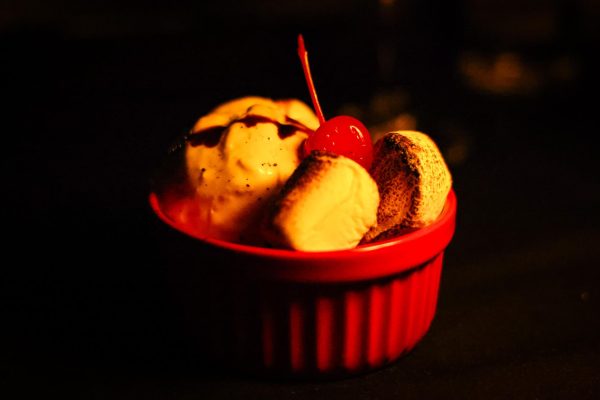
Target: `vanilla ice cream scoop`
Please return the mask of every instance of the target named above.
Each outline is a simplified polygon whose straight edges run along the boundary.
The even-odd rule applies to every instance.
[[[187,183],[193,194],[193,201],[187,202],[186,207],[177,218],[198,227],[198,232],[204,235],[229,241],[251,243],[259,236],[255,233],[266,204],[280,189],[300,163],[300,145],[319,124],[318,119],[307,105],[297,100],[274,101],[259,97],[246,97],[225,103],[198,120],[186,140],[185,155],[185,166],[187,173]]]

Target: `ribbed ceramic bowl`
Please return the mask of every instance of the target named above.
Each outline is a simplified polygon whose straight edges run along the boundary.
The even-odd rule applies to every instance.
[[[186,312],[198,346],[205,353],[226,366],[274,376],[301,377],[321,377],[350,375],[375,369],[396,360],[413,348],[429,329],[436,310],[444,250],[451,240],[455,229],[456,197],[452,190],[438,220],[429,226],[383,241],[347,250],[323,252],[304,252],[248,246],[192,235],[181,230],[162,213],[159,197],[150,194],[150,203],[154,212],[166,226],[164,243],[168,253],[172,282]]]

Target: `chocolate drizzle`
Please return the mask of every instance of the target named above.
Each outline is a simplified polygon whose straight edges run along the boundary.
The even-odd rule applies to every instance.
[[[256,116],[248,116],[233,122],[240,122],[244,123],[246,127],[253,127],[259,123],[266,123],[270,122],[276,124],[278,128],[278,135],[282,140],[292,135],[297,131],[301,131],[312,135],[314,131],[296,120],[286,116],[285,123],[280,123],[275,120],[266,117]],[[200,146],[213,147],[217,146],[223,134],[228,127],[217,126],[193,132],[187,135],[185,139],[192,147]]]
[[[304,132],[310,134],[314,133],[314,131],[306,126],[300,122],[288,116],[286,116],[285,125],[288,126],[292,126],[296,128],[296,129]]]
[[[186,141],[193,147],[203,145],[207,147],[213,147],[217,146],[226,128],[224,127],[214,127],[210,128],[196,132],[191,133],[186,137]]]
[[[298,130],[294,127],[289,125],[280,125],[278,131],[278,135],[282,140],[296,132]]]
[[[266,123],[271,122],[275,123],[277,122],[273,120],[265,117],[257,116],[247,116],[242,119],[238,121],[243,123],[248,127],[253,127],[259,123]]]

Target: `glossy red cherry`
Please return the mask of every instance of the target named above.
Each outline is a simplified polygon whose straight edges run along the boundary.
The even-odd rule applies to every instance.
[[[304,143],[304,156],[308,155],[312,150],[323,150],[332,152],[352,159],[368,170],[370,168],[373,156],[372,141],[369,133],[366,127],[357,119],[349,116],[336,116],[323,123]]]
[[[359,121],[353,117],[345,116],[338,116],[326,121],[317,98],[316,92],[310,71],[308,60],[308,56],[302,35],[298,35],[298,54],[300,58],[311,98],[315,111],[320,122],[320,127],[304,142],[303,151],[305,157],[313,150],[326,150],[352,159],[362,165],[365,169],[369,169],[371,165],[373,154],[372,143],[370,135],[366,127]]]

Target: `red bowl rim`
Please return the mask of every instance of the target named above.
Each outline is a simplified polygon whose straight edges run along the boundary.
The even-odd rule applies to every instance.
[[[396,248],[401,248],[405,249],[419,242],[426,241],[428,237],[435,236],[435,232],[446,231],[447,242],[444,238],[445,243],[437,243],[431,254],[425,260],[433,257],[447,245],[454,231],[455,218],[457,202],[455,193],[452,188],[448,195],[444,209],[436,221],[427,226],[389,239],[367,244],[361,245],[351,249],[312,252],[283,249],[267,248],[230,242],[191,233],[181,229],[161,211],[158,196],[154,191],[149,196],[149,201],[152,209],[159,219],[175,230],[211,246],[234,253],[262,259],[272,259],[282,261],[294,261],[298,262],[320,260],[324,261],[331,260],[343,260],[353,257],[367,256],[373,253],[384,252]]]

